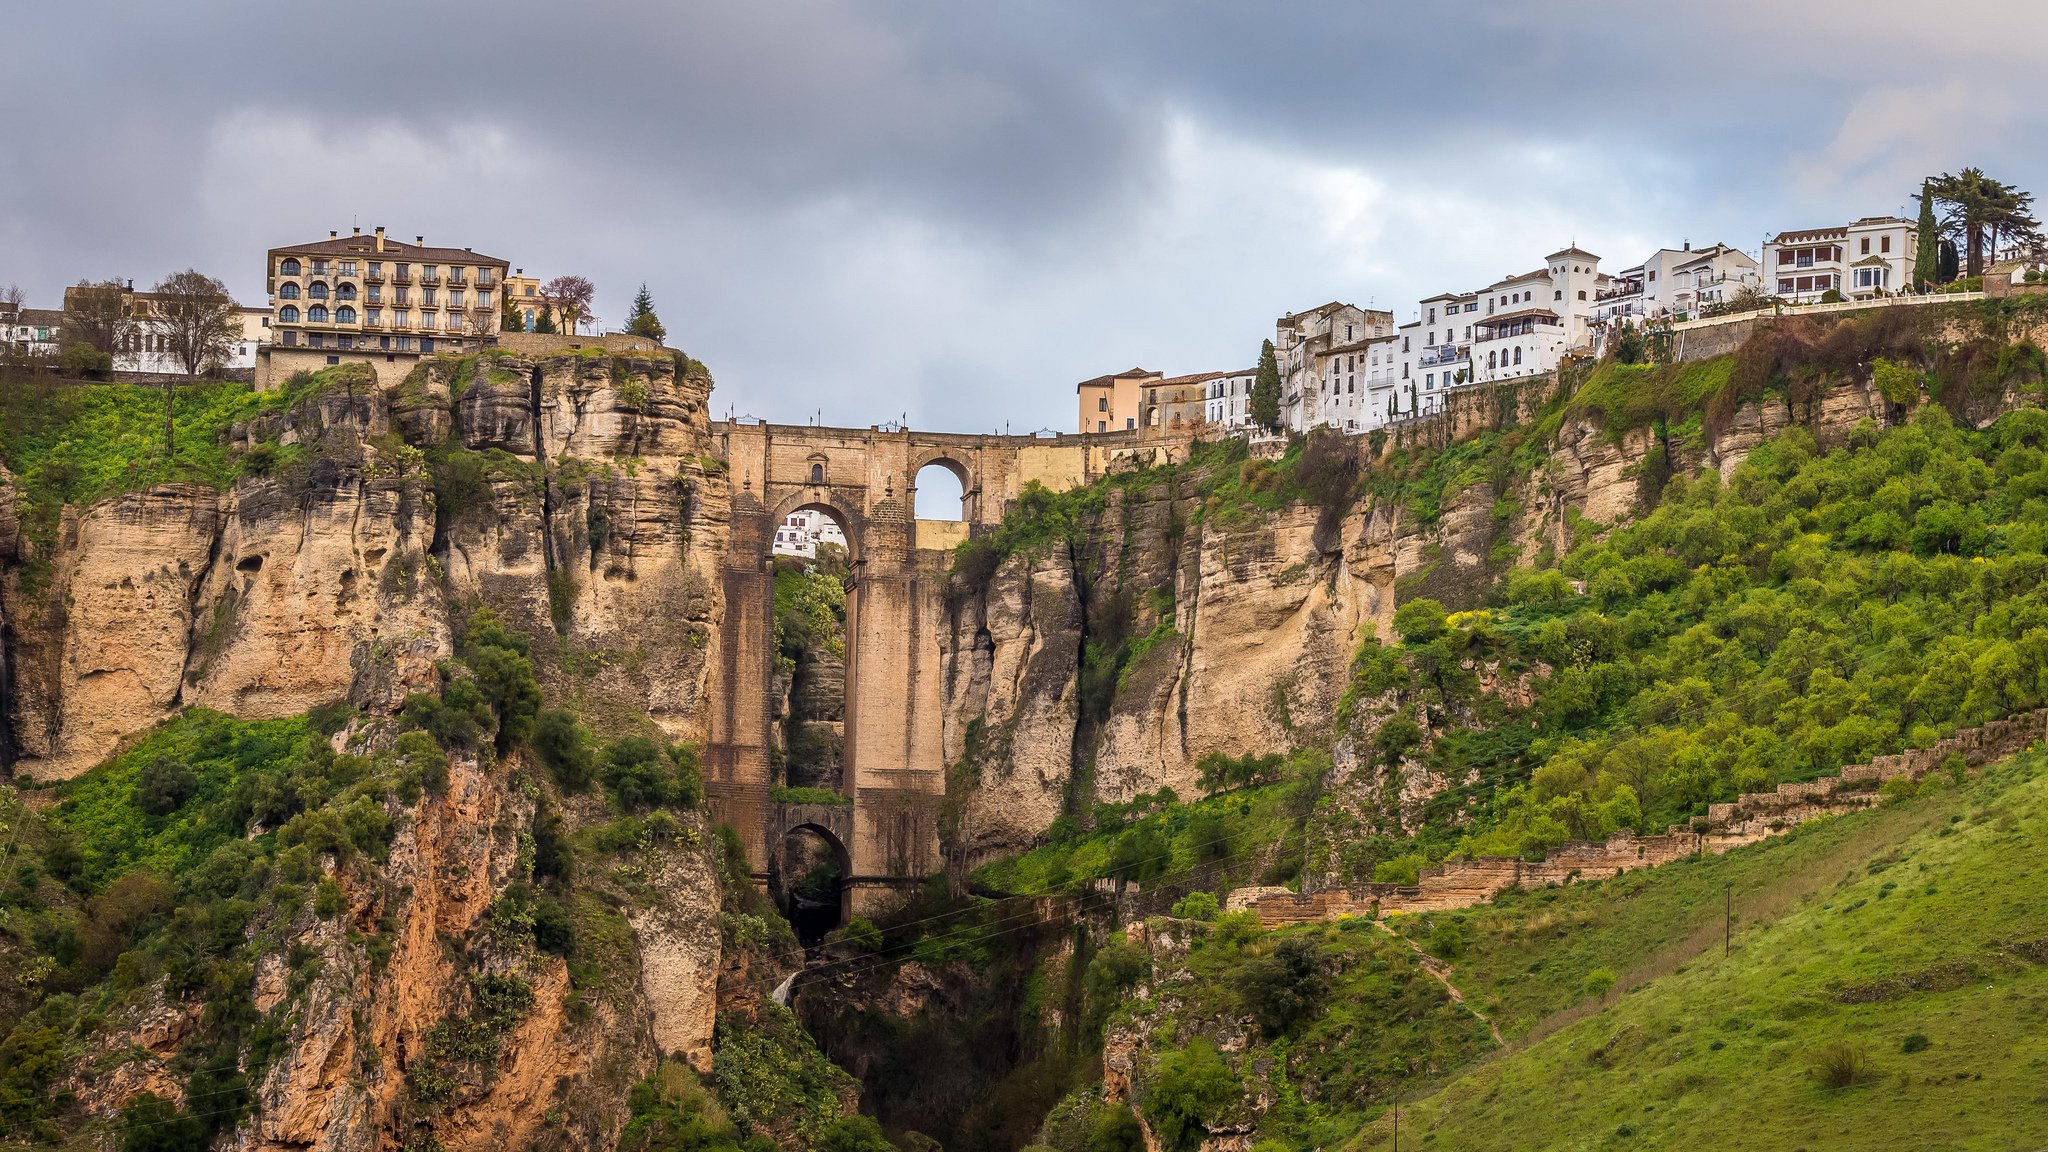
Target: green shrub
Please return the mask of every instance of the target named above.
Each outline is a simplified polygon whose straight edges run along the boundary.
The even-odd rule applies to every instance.
[[[596,757],[590,732],[570,712],[558,709],[541,711],[536,719],[532,743],[533,749],[563,792],[576,793],[585,790],[597,776]]]
[[[1584,992],[1591,996],[1602,996],[1617,983],[1617,976],[1612,970],[1604,967],[1596,967],[1587,973],[1582,985]]]
[[[1170,913],[1177,918],[1201,921],[1212,921],[1218,915],[1220,907],[1217,897],[1212,893],[1204,891],[1196,891],[1188,894],[1175,903]]]
[[[208,1144],[206,1128],[202,1120],[151,1091],[143,1091],[121,1107],[122,1152],[205,1152]]]
[[[1868,1078],[1870,1073],[1866,1050],[1860,1045],[1848,1042],[1837,1042],[1821,1049],[1809,1059],[1809,1070],[1817,1082],[1826,1089],[1835,1090],[1847,1088]]]
[[[1932,1045],[1927,1035],[1919,1033],[1911,1033],[1903,1038],[1901,1044],[1901,1051],[1905,1054],[1912,1054],[1924,1051]]]
[[[1437,919],[1431,927],[1428,943],[1429,951],[1441,959],[1453,961],[1461,958],[1464,954],[1465,942],[1463,931],[1455,920],[1445,917]]]
[[[1253,1017],[1268,1036],[1278,1036],[1305,1015],[1319,1006],[1330,987],[1318,941],[1309,935],[1291,935],[1278,940],[1270,952],[1247,963],[1238,974],[1236,987]]]
[[[534,903],[532,910],[532,930],[535,946],[544,952],[566,957],[574,955],[576,943],[574,921],[567,909],[558,901],[552,898],[542,898]]]
[[[1207,1136],[1207,1124],[1217,1118],[1218,1111],[1240,1091],[1235,1077],[1214,1046],[1207,1039],[1197,1039],[1185,1047],[1161,1056],[1153,1082],[1142,1103],[1146,1115],[1161,1146],[1171,1152],[1192,1152]]]
[[[137,778],[134,793],[135,805],[150,816],[166,816],[182,807],[198,793],[199,781],[189,766],[169,756],[158,756],[143,767]]]

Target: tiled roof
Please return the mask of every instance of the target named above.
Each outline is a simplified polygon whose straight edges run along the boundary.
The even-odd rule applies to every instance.
[[[30,325],[44,325],[55,326],[60,325],[63,317],[62,311],[57,309],[24,308],[20,311],[18,323]]]
[[[1162,379],[1157,382],[1157,386],[1167,386],[1200,383],[1222,378],[1256,375],[1256,368],[1249,368],[1240,370],[1207,372]]]
[[[281,246],[271,250],[273,255],[351,256],[365,256],[397,261],[406,261],[492,264],[509,267],[508,261],[466,249],[433,247],[408,244],[386,237],[383,252],[377,250],[375,236],[354,235],[346,237],[337,237],[305,244]]]

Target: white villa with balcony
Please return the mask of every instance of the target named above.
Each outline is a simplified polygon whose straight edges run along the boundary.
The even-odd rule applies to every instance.
[[[1591,348],[1601,287],[1613,282],[1598,271],[1598,256],[1572,245],[1549,255],[1543,268],[1499,281],[1479,293],[1480,309],[1470,350],[1472,378],[1478,383],[1508,380],[1552,371],[1568,352]]]
[[[1804,303],[1818,301],[1831,289],[1850,299],[1867,299],[1904,290],[1911,286],[1918,235],[1915,223],[1898,216],[1866,217],[1846,226],[1782,232],[1765,243],[1762,271],[1766,289],[1787,300]]]

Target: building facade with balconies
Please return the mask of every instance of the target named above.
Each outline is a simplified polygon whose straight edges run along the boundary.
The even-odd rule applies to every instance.
[[[1866,299],[1907,290],[1912,283],[1918,236],[1916,223],[1897,216],[1866,217],[1846,226],[1782,232],[1765,243],[1762,270],[1766,290],[1786,300],[1803,303],[1818,301],[1831,289],[1850,299]]]
[[[1365,367],[1359,362],[1369,340],[1394,334],[1393,313],[1334,301],[1314,309],[1285,316],[1276,321],[1274,346],[1282,381],[1281,426],[1293,432],[1304,432],[1317,427],[1354,428],[1366,406]]]
[[[472,351],[494,340],[499,332],[501,296],[509,265],[505,260],[463,249],[426,247],[422,236],[410,245],[390,238],[380,226],[369,237],[356,230],[349,238],[332,231],[326,240],[272,249],[267,253],[265,279],[273,338],[258,355],[255,384],[261,389],[295,371],[348,362],[369,362],[386,382],[402,379],[422,355]]]
[[[1474,381],[1482,383],[1522,378],[1555,370],[1567,354],[1591,350],[1601,304],[1599,293],[1614,280],[1599,273],[1598,256],[1572,245],[1547,256],[1545,267],[1499,281],[1478,294],[1481,305],[1471,347],[1471,370]]]

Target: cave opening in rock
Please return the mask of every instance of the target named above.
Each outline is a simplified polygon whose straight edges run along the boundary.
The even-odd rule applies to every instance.
[[[820,942],[830,932],[845,921],[845,884],[849,863],[846,852],[832,834],[814,825],[803,825],[789,831],[778,845],[770,862],[769,883],[772,896],[790,922],[801,944],[808,948]]]

